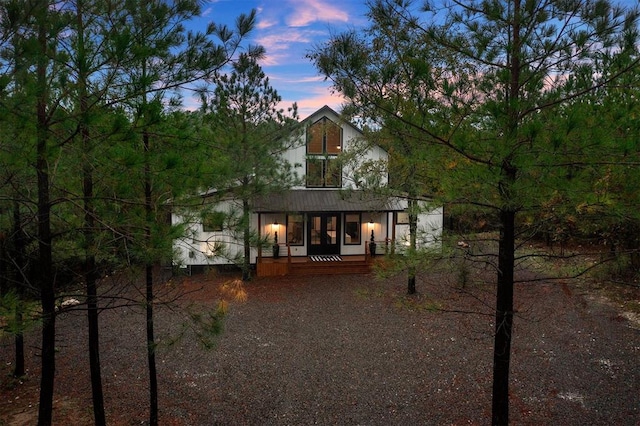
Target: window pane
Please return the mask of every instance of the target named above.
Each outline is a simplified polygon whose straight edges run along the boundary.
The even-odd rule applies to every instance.
[[[332,122],[327,120],[326,131],[326,153],[331,154],[339,154],[342,149],[342,130],[339,126]]]
[[[397,218],[396,223],[399,224],[409,224],[409,216],[408,212],[397,212]]]
[[[223,212],[215,211],[214,212],[206,213],[203,218],[203,232],[217,232],[222,231],[224,226],[224,221],[227,215]]]
[[[329,244],[337,244],[337,234],[336,230],[337,218],[336,216],[330,216],[326,218],[326,227],[327,231],[326,236],[328,245]]]
[[[304,227],[303,222],[303,215],[289,215],[287,219],[287,244],[292,245],[304,245],[303,232]]]
[[[337,218],[334,216],[328,216],[326,219],[326,226],[327,230],[332,231],[336,230],[336,224]]]
[[[310,236],[311,234],[311,239],[310,243],[313,245],[317,245],[321,244],[321,217],[317,216],[312,218],[311,225],[311,229]]]
[[[345,214],[345,244],[361,244],[361,219],[360,214]]]
[[[323,161],[321,160],[309,159],[311,160],[307,160],[307,171],[306,175],[308,187],[319,187],[323,186]]]
[[[323,154],[323,144],[324,128],[322,120],[310,125],[308,129],[307,154]]]
[[[326,187],[341,187],[341,170],[339,162],[335,159],[326,159],[325,184]]]

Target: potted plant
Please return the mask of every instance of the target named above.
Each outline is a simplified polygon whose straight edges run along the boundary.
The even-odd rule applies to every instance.
[[[376,254],[376,248],[377,246],[374,239],[374,232],[372,229],[371,234],[371,236],[369,246],[370,253],[373,258]]]
[[[273,250],[273,258],[275,259],[279,258],[279,252],[278,235],[276,230],[274,238],[274,243],[272,248]]]

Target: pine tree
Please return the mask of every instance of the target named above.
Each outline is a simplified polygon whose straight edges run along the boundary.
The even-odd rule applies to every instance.
[[[262,70],[255,57],[243,53],[233,65],[230,74],[219,73],[214,81],[215,89],[209,98],[203,95],[203,111],[207,113],[203,118],[213,149],[220,153],[219,163],[227,164],[226,175],[216,190],[219,197],[227,198],[231,197],[239,203],[240,217],[235,227],[239,232],[243,244],[243,254],[240,262],[244,282],[250,279],[250,262],[251,248],[261,244],[251,230],[250,215],[252,208],[251,204],[256,196],[281,191],[293,183],[289,165],[280,155],[296,141],[294,131],[298,126],[296,105],[291,106],[288,117],[279,106],[281,99]]]
[[[119,106],[130,119],[130,148],[138,148],[128,153],[131,174],[137,175],[142,186],[138,188],[129,188],[129,199],[124,204],[141,206],[139,211],[129,209],[131,226],[124,233],[131,242],[136,254],[135,258],[144,265],[147,354],[149,372],[150,424],[158,425],[158,389],[155,355],[156,349],[154,325],[154,265],[170,256],[171,243],[175,235],[167,230],[162,211],[171,198],[179,196],[179,180],[170,180],[177,175],[169,175],[163,153],[168,152],[161,145],[167,141],[161,134],[167,117],[164,105],[166,100],[172,106],[179,105],[179,96],[175,96],[175,92],[196,81],[210,79],[214,73],[229,62],[254,24],[256,11],[238,17],[236,29],[230,30],[225,26],[210,25],[205,34],[187,32],[183,26],[186,21],[200,13],[199,2],[190,0],[177,2],[159,1],[141,3],[125,2],[126,17],[123,17],[121,36],[131,40],[130,57],[120,76],[124,89]],[[208,37],[215,35],[220,39],[219,45],[211,41]]]
[[[492,424],[509,423],[509,371],[514,312],[513,305],[517,242],[521,228],[516,218],[521,214],[534,210],[549,196],[557,182],[551,175],[557,168],[557,153],[549,142],[564,143],[546,119],[560,112],[567,103],[584,97],[597,89],[611,85],[627,72],[637,67],[637,58],[618,68],[615,57],[635,55],[638,12],[612,5],[609,1],[572,0],[564,2],[505,0],[454,2],[437,6],[428,2],[419,9],[408,0],[372,2],[370,15],[379,26],[374,32],[381,40],[353,32],[336,36],[311,56],[319,69],[356,106],[371,105],[372,118],[393,121],[412,128],[412,133],[422,135],[426,157],[431,159],[429,150],[448,161],[439,165],[442,174],[440,184],[448,199],[482,208],[497,219],[498,236],[493,377]],[[610,65],[605,69],[595,67],[602,62]],[[451,155],[439,155],[442,149]]]

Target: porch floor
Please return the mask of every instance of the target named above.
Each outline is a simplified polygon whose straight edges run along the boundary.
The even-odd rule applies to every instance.
[[[265,257],[258,259],[256,267],[258,276],[301,275],[346,274],[367,274],[371,272],[371,260],[364,255],[340,255],[342,261],[312,261],[309,256],[286,257],[286,256],[276,259],[269,257]]]

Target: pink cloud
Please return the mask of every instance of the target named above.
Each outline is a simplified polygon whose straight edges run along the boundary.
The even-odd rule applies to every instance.
[[[277,25],[278,21],[275,19],[263,18],[257,23],[256,28],[260,30],[271,28]]]
[[[314,32],[302,31],[295,29],[290,29],[285,32],[281,31],[279,32],[275,32],[259,37],[256,41],[267,49],[267,51],[272,50],[287,50],[289,45],[293,43],[308,43],[313,41],[313,36],[318,34]]]
[[[259,61],[262,67],[277,66],[283,63],[287,62],[288,56],[286,53],[276,54],[272,53],[270,54],[268,50],[264,58]]]
[[[325,81],[325,77],[319,75],[317,76],[308,77],[304,77],[294,80],[290,80],[291,83],[320,83]]]
[[[333,1],[315,0],[295,0],[289,2],[292,7],[292,10],[287,20],[287,25],[294,27],[303,27],[318,21],[331,23],[337,21],[344,22],[348,22],[349,18],[348,13],[335,6]]]
[[[256,42],[266,48],[266,56],[261,64],[265,66],[272,66],[286,63],[289,64],[298,63],[304,60],[304,46],[308,46],[314,41],[314,37],[319,33],[312,31],[303,31],[289,27],[286,31],[272,32],[257,38]]]
[[[257,21],[254,29],[261,30],[266,30],[277,26],[280,24],[281,18],[269,7],[265,8],[264,6],[259,6],[255,8],[257,12]]]
[[[337,94],[331,94],[328,89],[316,91],[316,94],[302,99],[294,100],[284,100],[280,103],[280,107],[285,109],[291,106],[296,101],[298,108],[298,114],[301,121],[319,109],[326,105],[338,112],[341,110],[341,106],[344,102],[344,98]]]

